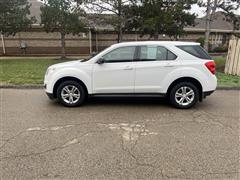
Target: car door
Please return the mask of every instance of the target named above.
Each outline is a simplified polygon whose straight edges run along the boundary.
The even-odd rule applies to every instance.
[[[134,63],[133,61],[136,55],[136,47],[134,46],[129,46],[125,47],[119,47],[113,50],[102,56],[104,63],[100,64],[94,64],[93,71],[93,90],[95,94],[98,93],[133,93],[134,91],[134,80],[135,70]]]
[[[138,93],[160,93],[162,92],[163,82],[166,77],[175,69],[176,69],[179,64],[179,61],[176,55],[169,50],[165,47],[161,46],[152,45],[150,46],[141,46],[139,47],[138,60],[135,67],[136,68],[135,87],[135,92]]]

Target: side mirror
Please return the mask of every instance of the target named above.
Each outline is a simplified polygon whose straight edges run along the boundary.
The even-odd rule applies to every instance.
[[[95,52],[92,52],[91,57],[93,57],[97,55],[99,53]]]
[[[102,57],[98,59],[97,62],[99,64],[103,64],[105,62],[104,57],[103,59]]]

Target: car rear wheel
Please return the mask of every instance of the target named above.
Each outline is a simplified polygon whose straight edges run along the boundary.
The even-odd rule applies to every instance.
[[[84,101],[86,96],[86,93],[82,85],[77,82],[73,81],[66,81],[62,83],[61,83],[58,88],[57,91],[57,98],[61,104],[65,105],[63,106],[73,107],[81,105]]]
[[[189,82],[180,82],[182,83],[177,84],[171,89],[170,94],[170,100],[171,104],[177,108],[186,109],[190,108],[196,104],[199,99],[199,92],[197,88],[193,83]]]

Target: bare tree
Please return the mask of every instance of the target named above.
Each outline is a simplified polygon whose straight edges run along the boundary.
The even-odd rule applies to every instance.
[[[240,18],[235,15],[234,12],[235,10],[239,10],[240,2],[240,0],[207,0],[206,4],[203,0],[200,0],[199,3],[200,6],[205,7],[206,7],[206,11],[205,28],[205,38],[204,47],[207,52],[209,49],[209,38],[211,29],[212,15],[217,11],[215,10],[219,9],[226,13],[226,14],[229,18],[230,21],[233,21],[234,25],[234,29],[232,30],[239,28],[240,20]]]
[[[123,30],[128,17],[125,17],[125,15],[124,11],[130,6],[136,2],[136,0],[83,0],[85,3],[85,5],[89,10],[94,12],[95,13],[100,13],[98,14],[105,13],[112,14],[112,16],[110,17],[105,18],[105,21],[110,24],[114,27],[118,34],[118,42],[121,42],[123,37]],[[81,0],[75,0],[78,1],[83,1]]]
[[[211,8],[210,3],[211,5],[211,0],[208,0],[207,3],[206,17],[205,24],[205,36],[204,47],[207,52],[208,50],[209,37],[210,33],[210,18]]]
[[[217,0],[213,0],[215,1],[213,3],[211,0],[207,0],[206,8],[206,12],[205,27],[205,35],[204,48],[207,52],[209,49],[209,39],[211,28],[212,16],[215,12],[216,10]]]
[[[41,23],[43,26],[46,32],[59,32],[61,36],[61,59],[65,59],[66,57],[65,42],[65,36],[68,34],[78,35],[80,32],[85,31],[85,24],[81,21],[79,17],[83,14],[83,10],[77,8],[79,7],[73,7],[73,1],[71,0],[42,0],[44,3],[42,7],[41,8]]]

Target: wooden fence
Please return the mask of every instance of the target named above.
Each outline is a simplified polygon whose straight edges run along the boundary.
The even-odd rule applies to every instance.
[[[225,66],[225,73],[227,74],[236,75],[240,76],[240,38],[237,38],[230,40],[229,45],[227,58]]]

